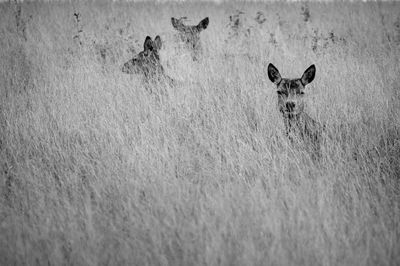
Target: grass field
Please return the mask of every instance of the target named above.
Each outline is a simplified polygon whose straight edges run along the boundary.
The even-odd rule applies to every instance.
[[[201,3],[51,2],[0,3],[0,265],[400,265],[400,2],[378,3],[287,3],[279,2],[257,3],[234,2],[224,3]],[[277,66],[284,77],[299,77],[311,63],[317,67],[316,79],[306,88],[307,113],[326,127],[327,135],[323,142],[321,160],[312,160],[309,153],[288,141],[277,105],[276,86],[269,81],[266,69],[270,62]],[[138,76],[121,73],[121,66],[141,50],[146,35],[162,37],[161,61],[168,75],[178,81],[178,85],[155,83],[150,94]],[[178,43],[170,21],[171,17],[187,16],[190,24],[195,24],[208,15],[211,24],[201,34],[203,52],[199,61],[193,62],[189,52]]]

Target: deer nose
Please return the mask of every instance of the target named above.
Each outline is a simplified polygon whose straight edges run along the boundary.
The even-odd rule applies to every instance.
[[[293,102],[287,102],[286,105],[286,109],[290,112],[292,112],[293,111],[295,107],[295,103]]]

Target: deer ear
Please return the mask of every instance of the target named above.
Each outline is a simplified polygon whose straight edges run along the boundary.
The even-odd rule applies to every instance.
[[[310,83],[314,80],[316,71],[316,68],[314,64],[313,64],[305,71],[301,78],[301,81],[303,85],[304,86]]]
[[[178,30],[179,30],[179,29],[182,25],[181,21],[173,17],[171,17],[171,23],[174,28]]]
[[[201,21],[200,22],[197,26],[198,30],[200,31],[206,29],[209,23],[209,18],[207,17],[205,18]]]
[[[144,43],[144,51],[151,50],[153,49],[153,42],[150,36],[147,36]]]
[[[274,65],[270,63],[268,66],[268,76],[271,81],[276,84],[280,84],[279,83],[282,79],[280,74],[278,70]]]
[[[154,47],[157,51],[158,50],[161,49],[162,45],[162,41],[159,35],[158,34],[155,38],[154,43],[153,41]]]

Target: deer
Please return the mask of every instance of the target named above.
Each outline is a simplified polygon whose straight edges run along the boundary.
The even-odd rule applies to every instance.
[[[159,51],[162,46],[161,36],[157,35],[154,40],[154,42],[150,36],[146,36],[144,43],[144,50],[127,62],[123,64],[121,71],[127,74],[134,74],[141,75],[146,83],[153,81],[165,81],[170,84],[174,84],[174,80],[167,75],[166,74],[162,65],[160,61]]]
[[[314,64],[307,68],[301,77],[293,79],[282,78],[278,70],[271,62],[268,66],[268,76],[271,82],[272,82],[276,85],[278,97],[278,106],[279,110],[282,115],[285,127],[285,132],[286,134],[292,142],[296,139],[301,141],[312,154],[312,158],[316,158],[320,156],[320,151],[321,135],[323,130],[322,126],[305,112],[304,111],[304,105],[305,86],[312,82],[314,80],[316,72],[316,68]]]
[[[197,61],[200,53],[202,51],[200,39],[200,33],[208,27],[209,23],[209,18],[207,17],[202,20],[196,25],[186,25],[182,22],[187,18],[183,17],[177,19],[172,16],[171,21],[172,26],[177,30],[179,34],[178,36],[181,40],[191,52],[192,57],[193,61]]]

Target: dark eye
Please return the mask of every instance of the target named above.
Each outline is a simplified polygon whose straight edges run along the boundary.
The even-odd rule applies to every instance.
[[[300,95],[304,95],[305,94],[302,90],[300,93]]]

